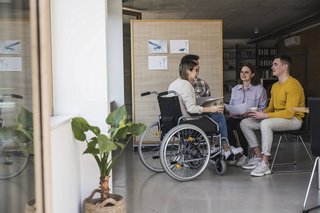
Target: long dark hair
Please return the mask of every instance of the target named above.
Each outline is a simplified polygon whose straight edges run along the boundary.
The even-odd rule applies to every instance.
[[[255,67],[251,64],[250,63],[246,63],[242,65],[240,71],[240,73],[243,67],[248,67],[250,70],[253,75],[254,73],[254,75],[251,79],[251,83],[252,85],[256,85],[260,84],[260,79],[257,72],[256,71]],[[241,79],[241,78],[238,80],[238,84],[242,84],[244,82]]]

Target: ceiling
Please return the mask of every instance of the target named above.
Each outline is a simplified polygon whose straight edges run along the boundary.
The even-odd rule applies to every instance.
[[[313,26],[320,25],[320,0],[123,0],[123,6],[129,8],[138,10],[142,12],[142,19],[223,19],[223,33],[224,39],[249,39],[252,43],[266,39],[273,39]],[[259,33],[255,34],[254,31],[255,28],[259,28]]]

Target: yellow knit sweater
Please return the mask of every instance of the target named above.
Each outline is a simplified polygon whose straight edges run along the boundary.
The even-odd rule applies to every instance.
[[[304,112],[296,112],[291,109],[293,107],[305,107],[305,98],[303,89],[299,81],[294,78],[290,76],[285,82],[280,84],[279,82],[274,83],[271,90],[271,98],[268,107],[264,110],[270,118],[291,118],[296,117],[301,120],[304,116]]]

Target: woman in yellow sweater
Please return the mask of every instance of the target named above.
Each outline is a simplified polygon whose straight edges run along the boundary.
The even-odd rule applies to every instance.
[[[263,176],[271,173],[268,162],[270,155],[273,138],[273,131],[296,130],[301,128],[302,122],[302,118],[304,117],[304,113],[291,110],[294,107],[305,107],[305,98],[303,89],[298,80],[290,76],[289,72],[291,64],[291,58],[287,55],[280,55],[275,57],[272,68],[273,75],[277,77],[278,81],[272,86],[271,93],[271,98],[268,107],[263,111],[252,112],[249,118],[244,119],[240,124],[242,130],[250,146],[255,151],[255,156],[249,160],[247,164],[243,165],[242,168],[247,169],[253,169],[250,174],[253,176]],[[255,130],[261,130],[261,149],[254,131]]]

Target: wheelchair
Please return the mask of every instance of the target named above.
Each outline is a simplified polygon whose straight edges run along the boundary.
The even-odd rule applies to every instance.
[[[8,112],[7,113],[13,116],[17,114],[16,109],[16,102],[8,102],[4,99],[10,98],[8,99],[22,99],[23,97],[19,95],[13,94],[6,94],[0,96],[0,179],[9,179],[18,175],[27,167],[28,160],[29,158],[29,154],[27,150],[27,144],[20,141],[18,137],[15,136],[16,132],[10,129],[10,126],[6,124],[5,120],[3,114],[3,109],[8,109],[12,111]]]
[[[159,93],[155,91],[141,93],[141,97],[153,94],[157,95],[157,98],[160,110],[160,114],[157,120],[151,123],[144,132],[139,139],[138,148],[138,155],[143,165],[150,170],[156,172],[165,172],[174,179],[180,181],[188,181],[193,179],[201,174],[210,162],[215,165],[215,172],[219,175],[223,175],[226,171],[226,164],[222,153],[221,136],[218,124],[207,115],[200,115],[182,116],[178,94],[174,91],[167,91]],[[210,150],[216,150],[214,153]]]

